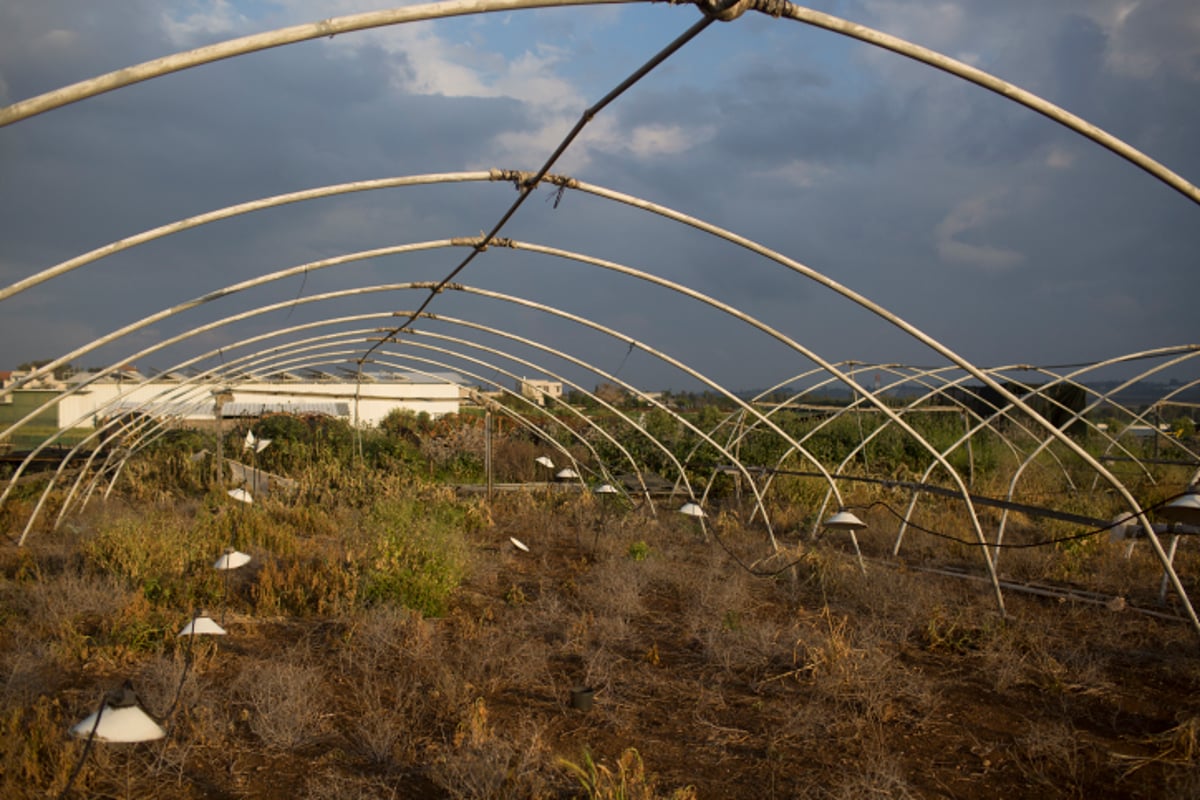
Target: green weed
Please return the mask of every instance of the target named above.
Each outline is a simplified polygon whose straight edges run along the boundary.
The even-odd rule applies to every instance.
[[[627,553],[628,557],[634,561],[643,561],[648,558],[651,552],[651,547],[643,540],[639,540],[630,544]]]
[[[434,498],[425,502],[415,499],[390,501],[377,506],[368,517],[366,534],[368,553],[362,595],[367,603],[396,602],[429,616],[441,616],[446,612],[450,597],[466,573],[468,557],[463,531],[467,524],[467,513],[463,507],[448,500]]]
[[[578,784],[583,796],[589,800],[658,800],[663,797],[669,800],[694,800],[697,795],[693,786],[676,789],[666,794],[661,794],[656,790],[654,777],[647,775],[642,758],[636,748],[626,748],[618,759],[614,769],[595,761],[589,750],[585,749],[581,761],[576,762],[563,758],[557,759],[557,764],[571,775]]]

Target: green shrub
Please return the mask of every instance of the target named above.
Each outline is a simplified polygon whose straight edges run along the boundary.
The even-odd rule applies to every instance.
[[[470,524],[467,508],[448,499],[437,497],[423,500],[418,498],[386,501],[376,506],[368,517],[366,530],[368,554],[362,596],[367,603],[396,602],[430,617],[445,614],[451,596],[465,575],[468,555],[462,531]]]
[[[218,557],[226,541],[217,526],[208,524],[194,525],[184,518],[166,511],[152,509],[140,514],[109,518],[102,523],[96,535],[83,546],[84,561],[89,568],[114,576],[141,593],[153,604],[187,604],[198,592],[205,592],[210,563]]]
[[[649,545],[643,540],[639,540],[630,544],[627,552],[630,559],[636,561],[643,561],[649,556],[651,549]]]

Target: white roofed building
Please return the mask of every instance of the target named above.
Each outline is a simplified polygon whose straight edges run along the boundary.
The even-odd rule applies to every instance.
[[[176,373],[145,378],[126,368],[117,376],[111,375],[88,382],[94,375],[80,372],[67,382],[74,391],[58,398],[57,408],[59,429],[95,427],[101,420],[130,413],[173,418],[181,422],[213,422],[220,397],[223,418],[260,416],[272,413],[323,414],[339,417],[355,425],[375,426],[396,407],[436,417],[459,412],[463,378],[454,372],[364,372],[361,381],[349,374],[339,376],[327,373],[277,374],[262,378],[246,375],[220,381],[192,381]]]
[[[547,397],[558,399],[562,397],[563,385],[560,381],[540,380],[522,378],[518,383],[517,388],[521,395],[538,403],[538,405],[544,406]]]

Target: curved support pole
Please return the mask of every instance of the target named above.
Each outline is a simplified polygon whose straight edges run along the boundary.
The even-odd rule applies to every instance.
[[[251,353],[231,362],[230,367],[236,367],[250,376],[265,375],[289,368],[311,368],[346,363],[347,357],[355,354],[357,350],[346,350],[330,353],[325,348],[368,341],[367,334],[372,332],[368,329],[348,338],[346,333],[341,333],[305,340],[306,347],[295,346]],[[564,457],[574,462],[572,455],[556,441],[548,438],[547,443],[560,451]],[[543,436],[541,429],[514,413],[514,418],[540,436]],[[437,377],[420,369],[411,371],[433,377]],[[497,388],[519,398],[505,387],[497,385]],[[315,359],[311,352],[315,350],[322,350]],[[380,313],[379,318],[388,316]],[[307,353],[300,357],[299,352]],[[342,338],[330,341],[334,337]],[[586,440],[580,439],[586,446]],[[315,345],[311,342],[322,342]]]
[[[978,412],[960,399],[947,393],[959,386],[971,376],[963,375],[954,380],[946,382],[917,402],[923,402],[932,397],[942,397],[949,400],[960,409],[961,413],[968,414],[976,419],[976,423],[970,427],[956,440],[945,449],[944,454],[948,455],[983,430],[989,430],[1008,446],[1014,457],[1020,452],[1000,426],[994,423],[1005,419],[1023,432],[1033,436],[1033,431],[1018,419],[1009,417],[1008,413],[1012,406],[998,407],[992,406],[992,413],[986,417],[980,416]],[[893,557],[898,555],[911,517],[922,493],[920,489],[913,489],[909,504],[903,516],[892,550]],[[930,465],[922,475],[919,483],[927,483],[938,465],[935,463]],[[993,368],[986,370],[990,374],[998,374],[1009,368]],[[1070,479],[1064,466],[1064,474]],[[992,550],[998,552],[997,547]]]
[[[149,427],[151,423],[140,419],[134,426],[115,433],[107,440],[103,442],[89,454],[84,464],[79,470],[65,496],[50,530],[58,530],[66,516],[83,481],[100,453],[105,451],[105,458],[101,467],[97,472],[97,476],[102,473],[117,452],[117,448],[107,446],[120,439],[137,435],[141,428]]]
[[[786,386],[815,374],[827,374],[825,369],[818,367],[781,382],[761,393],[749,401],[752,406],[762,405],[762,398]],[[738,430],[730,437],[730,446],[739,446],[744,438],[757,430],[759,422],[755,421],[748,426],[744,422],[745,412],[734,412],[742,417]],[[816,516],[816,522],[810,534],[810,539],[816,536],[817,526],[833,491],[828,491],[825,500]],[[768,472],[762,486],[763,495],[769,491],[775,477],[774,472]],[[798,440],[802,444],[812,438],[825,423],[821,423]],[[831,374],[814,388],[836,384],[839,378]],[[783,408],[785,404],[776,404],[762,415],[768,418],[772,417]],[[839,370],[854,366],[860,362],[846,361],[834,364]],[[776,469],[780,466],[785,458],[798,451],[790,447],[776,463]],[[729,421],[735,414],[731,414],[714,428],[714,432]],[[808,389],[792,396],[792,399],[815,389]],[[853,370],[847,370],[846,374],[853,377]],[[752,511],[751,521],[755,518]]]
[[[1131,510],[1139,510],[1139,505],[1128,489],[1115,475],[1074,441],[1036,414],[1022,401],[979,368],[940,342],[873,301],[806,266],[758,244],[712,225],[652,203],[623,196],[623,201],[711,233],[766,257],[828,288],[884,320],[955,364],[998,393],[1001,398],[1028,414],[1110,484],[1122,497]],[[1200,634],[1200,620],[1173,568],[1169,563],[1164,549],[1148,518],[1139,512],[1138,520],[1160,561],[1169,572],[1172,586],[1182,599],[1187,615],[1195,630]],[[998,603],[1003,607],[1003,602],[987,542],[972,506],[968,505],[971,522],[981,545]],[[616,198],[621,195],[574,182],[571,187]],[[888,414],[887,408],[868,392],[870,399]],[[961,477],[951,470],[952,478],[961,485]],[[961,491],[966,495],[967,487],[961,486]]]
[[[358,351],[351,349],[328,351],[329,347],[341,347],[372,341],[372,330],[341,332],[306,340],[310,342],[320,342],[303,348],[290,347],[271,351],[271,361],[254,362],[253,367],[254,373],[270,374],[281,369],[308,368],[345,363],[347,358],[355,355]],[[530,406],[535,412],[557,422],[545,409],[502,385],[483,377],[441,362],[436,362],[403,354],[393,354],[419,363],[430,364],[461,372],[493,386],[507,395]],[[562,444],[550,437],[538,426],[511,409],[504,408],[505,413],[516,422],[555,449],[581,471],[583,467],[577,463],[574,457]],[[567,431],[598,458],[590,443],[568,427]],[[428,377],[439,378],[436,374],[409,366],[408,371]],[[400,364],[373,358],[371,362],[394,367]],[[256,358],[262,353],[251,353],[246,358]],[[314,351],[320,356],[314,361]],[[389,315],[379,314],[381,320]]]
[[[66,431],[90,419],[92,412],[88,412],[72,421],[32,450],[29,454],[15,470],[3,492],[0,492],[0,507],[6,501],[19,478],[39,454],[59,440]],[[113,425],[115,421],[111,421],[76,444],[63,459],[68,460],[78,452],[81,446],[91,441]],[[97,413],[104,411],[121,402],[125,395],[118,395],[108,403],[96,409]],[[162,390],[158,396],[169,396],[181,390],[173,387]],[[57,396],[58,399],[73,394],[79,387],[74,388]],[[146,379],[136,385],[140,387],[148,383],[150,379]],[[6,433],[19,427],[22,422],[9,428]],[[54,404],[53,398],[44,405],[48,407]],[[36,412],[26,418],[32,418]],[[146,403],[153,402],[153,398]]]
[[[643,0],[450,0],[445,2],[416,5],[331,18],[233,39],[178,53],[121,69],[30,98],[0,109],[0,128],[47,111],[110,91],[196,66],[294,43],[398,24],[476,14],[554,7],[578,6],[647,1]]]
[[[635,427],[634,421],[626,414],[576,383],[563,376],[527,360],[482,344],[455,337],[423,330],[412,330],[414,336],[429,337],[465,345],[481,351],[493,354],[530,368],[580,392],[630,426]],[[641,487],[643,496],[653,515],[657,515],[656,508],[640,468],[633,457],[620,442],[603,428],[569,404],[553,398],[574,415],[596,430],[615,448],[620,452],[629,463]],[[453,353],[458,357],[502,373],[515,380],[518,376],[488,362],[469,357],[461,353]],[[665,453],[671,453],[666,445],[647,433],[648,440]],[[432,345],[416,342],[409,342],[416,346],[432,348]],[[610,483],[620,483],[607,474],[605,479]],[[597,455],[598,463],[602,463]],[[589,365],[588,370],[594,369]]]
[[[378,352],[391,358],[401,358],[457,371],[484,384],[493,386],[505,394],[528,405],[536,411],[556,420],[549,412],[528,398],[491,379],[449,363],[415,356],[408,353],[380,349]],[[480,366],[515,380],[519,377],[515,374],[496,365],[446,348],[419,342],[405,342],[409,345],[448,355]],[[615,445],[627,458],[636,473],[636,464],[630,455],[599,425],[565,403],[559,403],[565,408],[574,413],[575,417]],[[539,437],[545,438],[544,431],[507,407],[497,404],[496,408]],[[591,453],[601,471],[603,479],[611,483],[613,479],[599,454],[585,436],[579,436],[571,431]],[[443,336],[444,339],[470,347],[480,347],[477,344],[453,337]],[[572,455],[568,451],[565,456],[576,463]],[[532,362],[525,362],[536,368]],[[550,373],[540,370],[544,375]]]
[[[656,205],[636,200],[627,196],[590,187],[575,181],[554,176],[546,176],[547,181],[562,186],[568,186],[651,211],[714,234],[766,256],[823,284],[905,330],[923,342],[944,354],[949,354],[959,365],[966,364],[951,352],[882,309],[823,276],[795,262],[785,259],[740,237],[736,237],[719,229]]]
[[[109,455],[95,472],[89,482],[79,502],[79,507],[81,512],[87,508],[96,489],[104,475],[108,474],[109,471],[114,469],[112,455]]]
[[[745,410],[739,408],[727,414],[707,431],[707,435],[714,439],[723,427],[735,425],[733,420],[737,420],[737,428],[732,431],[726,441],[725,447],[736,453],[740,461],[740,432],[745,429]],[[684,464],[690,464],[693,457],[701,450],[703,440],[694,444],[684,458]],[[715,471],[708,476],[702,496],[705,500],[711,491],[715,478],[721,472]],[[764,395],[776,390],[787,382],[785,381],[750,399],[749,403],[753,405],[758,403]],[[748,521],[752,523],[759,510],[758,505],[752,511]],[[805,375],[823,371],[818,366]],[[774,412],[769,410],[765,416],[769,416]]]
[[[121,421],[114,418],[98,428],[75,444],[61,460],[53,475],[49,479],[27,521],[17,542],[17,546],[23,546],[43,508],[62,477],[67,466],[85,445],[99,438],[103,444],[110,442],[120,434]],[[4,492],[0,497],[0,506],[4,502],[12,488],[16,485],[16,479],[33,460],[40,451],[58,439],[63,431],[59,431],[31,453],[22,463],[15,472]],[[117,433],[109,433],[112,428],[118,428]],[[86,461],[89,466],[95,453]]]
[[[685,223],[714,234],[759,253],[830,288],[871,311],[957,363],[985,383],[994,387],[1003,397],[1007,392],[982,372],[955,355],[952,351],[926,336],[916,329],[867,300],[806,267],[769,251],[748,241],[711,226],[676,213],[669,210],[639,201],[633,202],[628,198],[621,198],[610,192],[603,192],[572,182],[571,186],[618,199]],[[1103,467],[1093,460],[1091,465],[1109,480],[1120,484]],[[864,397],[868,398],[885,413],[889,413],[885,405],[881,403],[870,392],[864,392]],[[771,332],[778,338],[806,355],[813,356],[793,342]],[[734,312],[735,316],[762,329],[766,328],[747,316]],[[1007,398],[1014,406],[1024,408],[1024,403],[1009,394]],[[838,376],[849,386],[855,386],[854,382],[843,375]],[[974,518],[973,508],[971,512],[973,526],[978,527],[978,520]],[[1151,531],[1148,535],[1153,543],[1157,543]],[[902,421],[892,415],[901,426],[907,428]],[[1071,448],[1074,443],[1067,439],[1065,443]],[[685,290],[684,293],[694,297],[698,295]],[[958,476],[951,469],[951,473],[958,481]],[[827,364],[817,358],[813,359],[819,363]],[[837,369],[832,369],[833,374],[838,374]],[[1088,458],[1086,453],[1082,453],[1081,457]],[[542,248],[547,252],[551,252],[550,248]],[[1161,544],[1155,550],[1161,552]],[[990,564],[990,552],[986,558]],[[1054,431],[1051,433],[1061,435],[1061,432]],[[1118,486],[1119,491],[1125,488]],[[977,533],[982,538],[982,532]],[[666,285],[667,281],[659,284]]]
[[[503,337],[530,347],[551,353],[568,362],[590,369],[598,376],[674,416],[682,425],[703,438],[728,457],[733,458],[720,444],[710,439],[685,418],[675,415],[657,400],[618,378],[567,353],[559,351],[542,343],[471,321],[422,312],[420,318],[453,323]],[[645,346],[624,335],[563,311],[519,298],[456,284],[447,288],[501,300],[550,314],[604,332],[627,343]],[[688,497],[694,499],[696,495],[692,489],[683,466],[668,448],[664,448],[664,452],[674,464],[687,487]],[[651,353],[702,381],[707,381],[703,376],[651,348],[645,348]],[[642,435],[655,441],[654,437],[641,426],[630,420],[630,424]],[[778,546],[773,533],[768,523],[768,531],[773,547],[777,550]],[[412,316],[412,312],[398,311],[395,316]],[[737,464],[744,474],[748,474],[741,465]],[[405,336],[412,330],[406,329]]]
[[[264,351],[259,351],[248,356],[232,361],[228,362],[225,366],[232,370],[236,368],[240,371],[244,371],[248,367],[252,367],[259,371],[273,372],[281,368],[281,366],[289,366],[292,364],[282,364],[277,359],[264,368],[261,363],[255,364],[249,363],[248,359],[254,358],[254,357],[259,355]],[[168,394],[188,389],[185,386],[181,388],[175,388],[168,390],[156,397],[146,401],[142,407],[146,407],[153,403],[158,397],[165,393]],[[372,330],[359,331],[362,335],[352,341],[367,341],[370,339],[366,336],[374,331]],[[385,319],[393,316],[389,313],[382,313],[374,315],[366,315],[381,319]],[[540,369],[538,366],[530,362],[518,359],[521,362],[536,369]],[[362,314],[358,317],[350,318],[342,318],[334,321],[338,322],[346,321],[348,319],[354,319],[356,320],[362,318]],[[591,397],[591,393],[581,387],[577,387],[578,390]],[[322,324],[320,323],[311,323],[307,325],[298,327],[312,327]],[[614,410],[619,417],[626,418],[624,414],[619,411]],[[273,355],[279,352],[279,348],[276,348],[271,351]],[[504,354],[493,348],[487,348],[493,352]],[[290,350],[297,350],[296,343],[294,343]],[[657,443],[657,440],[652,440],[660,447],[664,447],[661,443]],[[88,438],[88,441],[100,433],[99,432]],[[630,456],[630,462],[635,466],[635,474],[637,474],[635,465]],[[113,401],[114,404],[120,402],[120,398]],[[507,392],[509,391],[504,387],[498,387]],[[607,436],[607,433],[600,429],[601,433]],[[253,338],[257,339],[266,338],[261,336]],[[147,381],[143,381],[139,386],[149,381],[147,378]],[[541,409],[537,409],[541,413],[546,413]],[[618,442],[617,447],[623,451]],[[525,402],[525,398],[518,398]],[[354,352],[352,351],[347,351],[347,354]],[[487,383],[488,382],[485,378],[483,382]],[[207,378],[209,376],[203,376],[203,378]],[[327,337],[317,337],[320,338],[329,338]],[[335,337],[340,334],[334,334]],[[306,342],[313,340],[304,340]],[[653,506],[651,502],[651,507],[653,510]],[[306,364],[302,366],[310,366]],[[627,456],[627,451],[625,451]]]
[[[1100,395],[1098,399],[1073,414],[1062,427],[1066,429],[1076,422],[1086,419],[1085,415],[1106,399],[1108,395],[1119,392],[1155,374],[1193,358],[1196,354],[1191,352],[1187,352],[1141,373],[1107,393]],[[1120,361],[1145,357],[1145,352],[1118,359],[1114,359],[1084,368],[1068,375],[1060,377],[1040,388],[1039,392],[1058,385],[1067,385],[1089,392],[1093,391],[1073,379],[1077,376]],[[1042,452],[1047,450],[1054,439],[1046,438],[1030,452],[1026,459],[1013,472],[1005,499],[1012,500],[1018,484],[1026,469]],[[1009,512],[1007,508],[1002,511],[997,533],[996,546],[997,557],[1002,543]],[[1138,463],[1149,477],[1150,471],[1139,461]],[[1060,406],[1064,410],[1071,410]]]
[[[468,246],[470,242],[447,239],[379,248],[347,254],[306,263],[237,283],[192,299],[155,313],[95,339],[43,366],[12,386],[0,391],[0,398],[26,382],[51,373],[56,368],[67,364],[85,355],[171,317],[247,290],[298,275],[306,275],[314,271],[374,258],[443,248],[453,246]],[[120,361],[94,374],[87,380],[71,388],[66,394],[72,394],[119,370]],[[48,401],[0,433],[4,436],[46,409],[54,401]]]

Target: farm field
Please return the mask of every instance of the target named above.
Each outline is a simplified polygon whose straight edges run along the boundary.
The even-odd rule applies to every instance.
[[[818,542],[781,530],[779,553],[734,511],[711,516],[706,533],[683,514],[601,503],[592,495],[549,488],[498,495],[491,504],[405,470],[370,474],[331,467],[307,479],[305,500],[241,505],[200,489],[181,458],[160,456],[137,469],[123,495],[3,553],[3,739],[0,793],[7,797],[60,797],[78,766],[70,797],[513,798],[1195,797],[1200,791],[1200,654],[1195,632],[1157,602],[1160,569],[1143,546],[1126,559],[1124,545],[1099,537],[1077,546],[1012,551],[999,564],[1005,578],[1071,587],[1081,577],[1110,604],[1006,593],[1007,616],[1001,618],[987,582],[926,573],[929,566],[981,569],[970,558],[916,532],[900,561],[889,557],[896,521],[876,509],[860,537],[867,560],[864,575],[846,541],[829,532]],[[126,679],[169,732],[164,740],[136,745],[86,744],[66,732]],[[228,636],[189,639],[175,635],[199,606],[224,623]],[[218,574],[210,564],[230,542],[254,558],[245,569]],[[1196,575],[1195,553],[1185,544],[1175,562],[1183,575]],[[591,709],[572,708],[572,689],[592,689]]]

